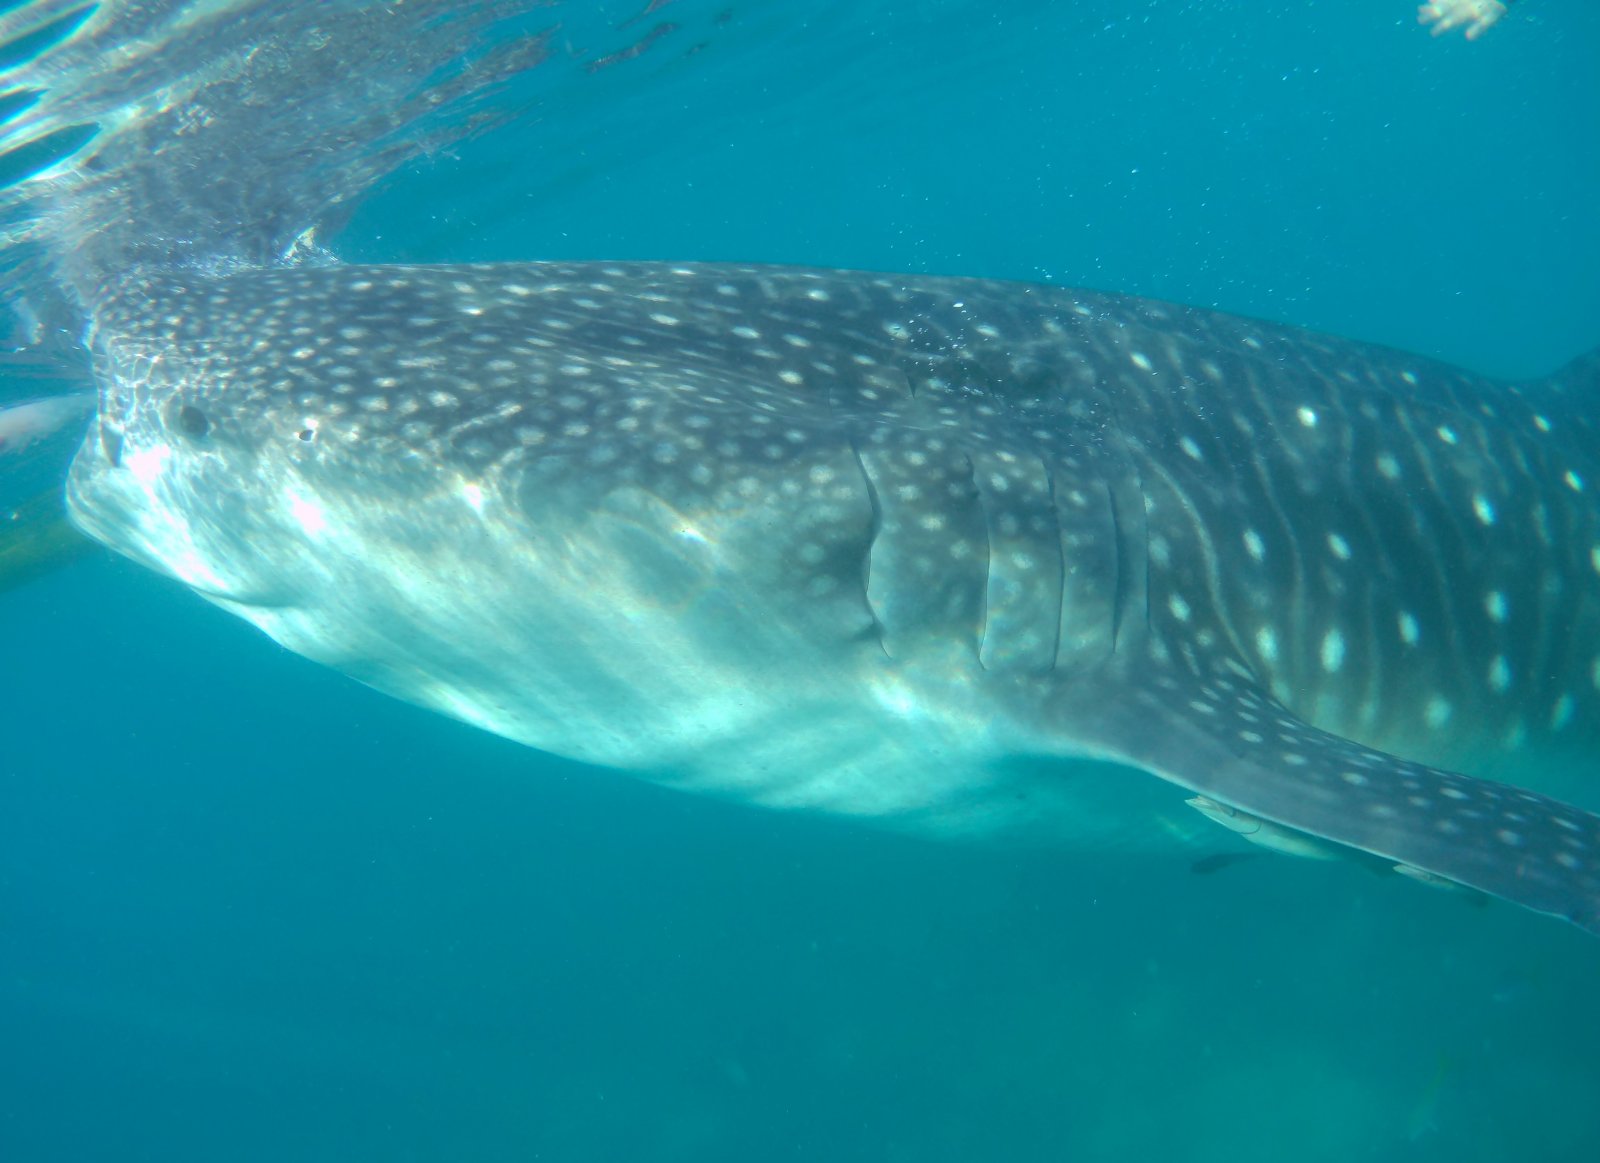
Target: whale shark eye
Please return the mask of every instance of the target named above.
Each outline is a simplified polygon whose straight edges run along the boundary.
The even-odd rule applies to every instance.
[[[192,405],[185,405],[179,411],[177,417],[177,424],[180,430],[193,439],[200,440],[206,437],[210,429],[210,423],[204,412]]]

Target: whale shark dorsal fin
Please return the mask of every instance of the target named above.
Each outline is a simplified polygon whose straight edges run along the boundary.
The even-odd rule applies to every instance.
[[[1303,855],[1324,855],[1331,844],[1377,856],[1414,879],[1465,886],[1569,921],[1600,934],[1600,817],[1527,790],[1410,762],[1322,730],[1293,715],[1246,676],[1223,670],[1193,674],[1174,666],[1149,663],[1112,682],[1096,683],[1093,696],[1076,687],[1059,709],[1072,720],[1075,737],[1096,733],[1115,757],[1198,794],[1191,804],[1218,822],[1268,847]]]

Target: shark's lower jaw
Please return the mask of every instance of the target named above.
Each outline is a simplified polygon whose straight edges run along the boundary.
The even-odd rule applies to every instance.
[[[103,412],[72,473],[70,503],[85,530],[244,615],[288,647],[404,698],[543,749],[762,804],[885,818],[929,833],[1104,835],[1102,774],[1135,766],[1193,791],[1208,815],[1285,850],[1340,845],[1372,854],[1419,878],[1460,882],[1596,927],[1600,921],[1600,820],[1556,802],[1423,763],[1520,775],[1542,759],[1592,755],[1600,722],[1600,523],[1577,480],[1600,479],[1554,409],[1403,355],[1163,305],[1006,284],[781,269],[580,264],[441,268],[320,268],[131,286],[96,319]],[[1536,504],[1534,522],[1500,519]]]

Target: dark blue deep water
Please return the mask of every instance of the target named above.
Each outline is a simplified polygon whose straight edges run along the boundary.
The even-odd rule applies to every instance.
[[[386,699],[292,655],[178,587],[123,561],[95,555],[0,599],[0,1163],[352,1161],[1060,1161],[1573,1161],[1600,1160],[1600,943],[1554,921],[1334,865],[1264,856],[1197,877],[1187,855],[967,851],[678,796],[537,754]],[[1600,7],[1588,0],[1525,0],[1479,43],[1427,37],[1407,0],[887,0],[808,5],[805,20],[775,0],[731,0],[723,35],[698,54],[673,56],[670,36],[636,60],[597,73],[587,98],[529,116],[386,181],[336,245],[346,259],[428,261],[534,258],[739,259],[1044,280],[1175,299],[1391,344],[1499,375],[1541,375],[1600,341]]]

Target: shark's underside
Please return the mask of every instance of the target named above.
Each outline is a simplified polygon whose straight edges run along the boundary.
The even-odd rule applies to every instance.
[[[1580,796],[1600,745],[1600,472],[1586,410],[1597,390],[1593,361],[1537,385],[1501,385],[1400,353],[1203,311],[1032,285],[778,268],[595,263],[430,267],[322,267],[134,280],[96,309],[93,340],[102,407],[69,480],[72,514],[87,532],[253,621],[286,646],[400,696],[542,749],[753,802],[872,816],[926,832],[1076,835],[1095,830],[1082,772],[1139,768],[1190,790],[1205,813],[1279,848],[1356,848],[1423,879],[1462,883],[1600,931],[1600,818],[1500,779]]]

